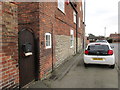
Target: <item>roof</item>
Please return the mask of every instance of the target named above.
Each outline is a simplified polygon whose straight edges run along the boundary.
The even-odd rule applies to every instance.
[[[110,37],[117,37],[115,36],[119,37],[118,36],[120,37],[120,34],[110,34]]]
[[[93,45],[98,44],[105,45],[109,45],[109,43],[99,42],[93,42],[88,44],[89,45]]]

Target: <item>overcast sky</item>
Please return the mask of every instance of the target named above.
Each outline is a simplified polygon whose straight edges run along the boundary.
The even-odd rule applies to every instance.
[[[102,35],[104,36],[105,34],[105,29],[104,29],[106,26],[106,36],[109,36],[111,32],[112,33],[118,32],[118,3],[120,0],[86,0],[86,34],[87,36],[90,32],[91,33],[97,36]]]

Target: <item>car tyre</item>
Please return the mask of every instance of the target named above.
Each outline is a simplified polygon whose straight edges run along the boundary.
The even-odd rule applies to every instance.
[[[114,69],[115,65],[116,64],[112,65],[109,67],[112,69]]]
[[[84,63],[84,66],[87,67],[88,67],[88,64]]]

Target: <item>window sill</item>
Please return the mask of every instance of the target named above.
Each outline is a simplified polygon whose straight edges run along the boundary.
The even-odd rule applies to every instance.
[[[75,46],[70,46],[70,48],[73,48]]]
[[[65,16],[66,14],[64,10],[64,12],[58,8],[58,10],[64,14]]]
[[[51,46],[47,46],[49,47],[45,47],[45,49],[51,49]]]

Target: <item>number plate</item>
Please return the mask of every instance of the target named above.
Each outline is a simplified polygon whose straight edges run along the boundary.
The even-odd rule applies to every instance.
[[[92,60],[105,60],[102,58],[92,58]]]

